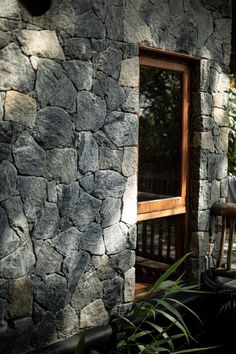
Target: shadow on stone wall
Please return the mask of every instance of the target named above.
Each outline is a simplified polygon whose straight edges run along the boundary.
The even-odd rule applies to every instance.
[[[47,12],[50,9],[51,5],[51,0],[38,0],[34,1],[30,0],[18,0],[32,16],[40,16]]]

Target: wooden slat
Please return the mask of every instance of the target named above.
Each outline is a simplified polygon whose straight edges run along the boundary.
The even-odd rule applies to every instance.
[[[219,253],[217,261],[217,267],[221,267],[222,263],[222,261],[224,254],[224,247],[226,236],[226,217],[224,217],[222,218],[222,222],[221,239],[220,244]]]
[[[230,219],[230,224],[229,241],[228,245],[227,262],[227,270],[230,270],[231,268],[232,258],[233,242],[234,235],[235,223],[235,219]]]

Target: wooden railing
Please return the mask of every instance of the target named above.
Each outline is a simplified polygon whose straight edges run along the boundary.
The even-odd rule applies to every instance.
[[[236,213],[236,204],[231,203],[215,202],[211,208],[211,216],[213,217],[212,222],[212,226],[211,230],[213,240],[215,237],[215,217],[220,217],[222,218],[220,243],[218,255],[216,261],[216,267],[215,272],[218,274],[224,274],[230,277],[236,277],[236,268],[232,268],[233,254],[233,248],[235,227]],[[226,263],[223,262],[224,257],[226,252]]]

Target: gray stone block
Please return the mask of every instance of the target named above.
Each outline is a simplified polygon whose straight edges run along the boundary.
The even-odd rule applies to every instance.
[[[97,299],[101,299],[102,297],[103,290],[103,286],[101,282],[99,280],[97,276],[96,272],[92,270],[88,272],[84,274],[84,275],[80,280],[78,285],[76,288],[71,300],[71,304],[73,308],[77,311],[81,310],[82,309]]]
[[[83,234],[76,229],[75,227],[71,227],[57,235],[52,241],[52,246],[60,253],[64,256],[70,256],[71,251],[78,251],[81,243],[81,241]]]
[[[9,91],[6,93],[5,104],[5,120],[14,121],[12,122],[17,122],[27,127],[32,128],[34,125],[36,117],[36,101],[35,99],[31,97],[16,91]]]
[[[93,193],[94,185],[94,176],[93,174],[89,174],[85,176],[86,177],[81,178],[79,182],[81,187],[85,190],[84,191],[88,193],[88,194],[92,194]]]
[[[83,13],[83,14],[76,17],[75,30],[75,34],[77,37],[96,38],[105,38],[105,33],[106,33],[104,24],[103,23],[94,13],[91,9],[87,12]]]
[[[84,174],[88,172],[94,172],[98,170],[99,169],[98,150],[98,146],[96,140],[93,138],[92,133],[88,132],[82,132],[78,134],[78,153],[79,157],[78,166],[81,173]]]
[[[54,89],[52,94],[49,98],[49,101],[50,105],[55,106],[61,107],[65,109],[70,113],[74,113],[76,110],[76,104],[77,92],[71,80],[63,73],[60,78],[57,82]]]
[[[139,109],[139,98],[138,89],[136,88],[126,88],[126,98],[123,107],[124,112],[137,113]]]
[[[109,280],[107,280],[103,281],[104,291],[104,298],[103,300],[106,307],[111,308],[120,303],[123,302],[123,293],[124,281],[121,277],[117,276]]]
[[[0,276],[3,278],[9,279],[13,279],[23,277],[29,275],[32,270],[35,263],[35,256],[33,252],[32,246],[30,241],[29,240],[25,242],[16,250],[16,251],[12,253],[0,260]]]
[[[85,192],[81,192],[80,197],[76,200],[72,211],[71,210],[70,218],[75,225],[77,226],[80,231],[85,231],[90,223],[93,222],[100,222],[100,211],[102,203],[101,201]]]
[[[41,107],[45,107],[49,102],[50,99],[54,92],[54,90],[57,84],[59,79],[61,78],[63,74],[63,70],[61,65],[55,61],[47,59],[39,59],[38,66],[36,84],[35,82],[35,86],[37,97],[37,98],[41,106]]]
[[[67,304],[67,283],[65,278],[60,275],[56,274],[50,274],[45,277],[45,280],[37,284],[37,289],[35,289],[35,298],[38,303],[44,308],[48,309],[50,312],[54,313],[65,307]]]
[[[121,204],[121,199],[118,198],[108,197],[103,202],[101,210],[101,219],[102,227],[104,228],[114,225],[112,224],[116,224],[120,221],[121,213],[121,208],[122,202]]]
[[[118,197],[116,198],[122,197],[125,187],[125,180],[122,176],[122,175],[117,172],[107,170],[109,171],[99,171],[95,173],[94,190],[94,195],[99,198],[101,199],[105,199],[108,197]]]
[[[55,179],[60,180],[61,183],[69,184],[76,180],[77,162],[77,157],[76,150],[68,148],[63,149],[53,149],[47,151],[46,157],[45,172],[44,170],[45,176],[49,179]]]
[[[108,170],[106,169],[114,170],[118,172],[121,172],[122,168],[123,154],[123,150],[121,149],[119,150],[115,149],[111,149],[108,147],[100,147],[99,150],[99,166],[101,170]]]
[[[2,201],[10,197],[14,194],[16,193],[16,182],[17,172],[15,168],[9,161],[5,160],[0,165],[0,183],[1,187],[0,194],[0,201]]]
[[[111,267],[109,264],[109,258],[107,255],[103,255],[101,258],[101,260],[98,268],[97,271],[98,278],[101,280],[104,280],[112,278],[116,276],[117,275],[115,271]]]
[[[75,117],[76,129],[77,131],[86,130],[97,131],[101,127],[102,127],[105,121],[106,115],[106,105],[104,100],[95,95],[91,93],[82,91],[83,92],[79,92],[77,99],[77,116]]]
[[[81,310],[80,319],[80,327],[83,328],[87,328],[93,326],[105,325],[108,323],[109,317],[109,316],[105,308],[103,301],[99,299],[93,302],[85,307]]]
[[[69,185],[58,185],[57,187],[58,201],[58,205],[60,212],[61,216],[66,216],[70,215],[73,211],[75,205],[79,198],[80,194],[80,187],[78,182],[74,182],[76,183],[72,183]]]
[[[0,143],[0,164],[5,160],[7,160],[11,162],[12,162],[12,156],[11,149],[11,145],[6,143]]]
[[[108,38],[113,40],[122,41],[124,37],[124,27],[123,8],[122,3],[118,5],[114,0],[108,0],[108,2],[105,21]]]
[[[15,43],[11,43],[6,47],[1,49],[0,68],[0,90],[16,90],[26,93],[32,91],[34,87],[35,75],[34,71],[32,67],[29,59],[24,55],[22,53],[19,47]]]
[[[57,37],[55,31],[43,30],[38,31],[32,30],[23,30],[19,32],[18,37],[24,53],[29,56],[35,56],[53,59],[65,60],[64,54]]]
[[[21,239],[21,240],[26,239],[28,238],[29,234],[29,229],[28,224],[23,208],[23,204],[20,197],[19,196],[15,196],[8,199],[4,202],[2,204],[6,211],[8,219],[12,229],[14,229],[14,230]]]
[[[125,147],[124,150],[124,155],[122,165],[122,172],[124,176],[128,177],[135,174],[137,170],[138,162],[138,148],[136,147]]]
[[[79,320],[75,310],[69,305],[67,305],[64,309],[60,310],[56,315],[56,322],[55,322],[57,329],[59,332],[59,336],[60,338],[64,338],[69,336],[73,334],[79,330]]]
[[[108,254],[115,254],[119,253],[123,251],[127,248],[128,244],[127,236],[122,227],[121,224],[115,224],[111,226],[104,229],[104,241],[107,255]]]
[[[116,145],[116,146],[121,147],[126,146],[137,145],[138,135],[138,123],[137,116],[133,114],[127,113],[117,112],[113,112],[108,115],[104,126],[104,130],[108,139]]]
[[[135,268],[131,268],[131,269],[127,271],[124,275],[124,302],[133,302],[134,298],[135,286]]]
[[[56,204],[46,202],[44,207],[41,212],[41,214],[38,219],[35,225],[33,236],[34,240],[43,240],[50,239],[54,237],[57,231],[59,222],[59,212],[57,207]]]
[[[133,267],[135,263],[135,252],[130,250],[126,250],[122,252],[110,257],[110,260],[109,265],[118,272],[121,273],[126,273],[129,269]]]
[[[92,53],[91,46],[89,39],[85,38],[70,38],[65,41],[64,51],[66,56],[70,57],[71,59],[75,59],[88,60],[92,57]]]
[[[26,175],[39,176],[43,176],[46,157],[46,153],[35,141],[29,134],[26,130],[20,136],[13,147],[13,153],[15,164],[19,172],[20,173]]]
[[[34,133],[36,139],[45,149],[60,148],[70,146],[72,141],[72,123],[69,115],[64,109],[57,107],[46,107],[38,112],[37,117]]]
[[[103,239],[102,234],[102,229],[100,225],[96,223],[91,223],[88,227],[84,235],[82,240],[81,247],[84,250],[89,252],[90,254],[102,256],[105,252],[105,248]]]
[[[66,275],[68,279],[68,288],[71,294],[73,294],[82,276],[86,271],[88,267],[88,265],[90,261],[90,256],[87,252],[81,251],[79,253],[76,251],[72,251],[65,259],[63,265],[63,271]]]
[[[72,60],[63,63],[63,66],[67,73],[70,79],[74,84],[78,91],[79,90],[85,90],[90,91],[92,87],[92,79],[93,71],[92,64],[91,62],[87,62],[76,60]]]
[[[109,76],[117,80],[119,78],[121,62],[122,58],[122,52],[119,50],[113,48],[109,48],[99,54],[97,65],[97,69],[100,70]]]
[[[45,179],[38,177],[25,177],[21,176],[23,177],[18,177],[17,182],[18,188],[24,205],[24,209],[28,222],[35,222],[37,216],[44,204],[46,200],[47,195],[46,190],[46,183]]]
[[[32,315],[33,295],[32,286],[31,282],[30,277],[23,277],[18,279],[10,281],[8,287],[9,287],[9,291],[10,303],[8,306],[8,311],[11,319],[23,318],[24,317],[29,317]]]
[[[0,123],[0,142],[5,143],[9,143],[11,142],[12,134],[12,123],[10,122],[3,121],[1,122]]]
[[[0,259],[1,259],[7,256],[13,252],[17,250],[20,245],[20,239],[18,236],[10,226],[9,224],[7,215],[5,210],[1,207],[0,208],[0,238],[1,242],[0,253]]]
[[[37,255],[37,259],[35,267],[35,274],[43,276],[46,274],[59,273],[61,270],[61,266],[63,261],[63,257],[54,249],[49,241],[43,241],[37,253],[37,249],[36,251]]]

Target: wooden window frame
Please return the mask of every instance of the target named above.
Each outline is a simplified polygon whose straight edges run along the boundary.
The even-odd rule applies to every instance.
[[[156,50],[152,50],[145,48],[140,48],[140,60],[139,65],[168,70],[178,71],[182,73],[182,121],[181,144],[181,176],[180,196],[154,200],[138,202],[137,209],[137,220],[142,221],[155,218],[181,214],[185,214],[187,210],[187,184],[189,173],[189,120],[190,98],[190,65],[186,58],[187,56],[179,54],[180,55],[169,54],[163,51]]]

